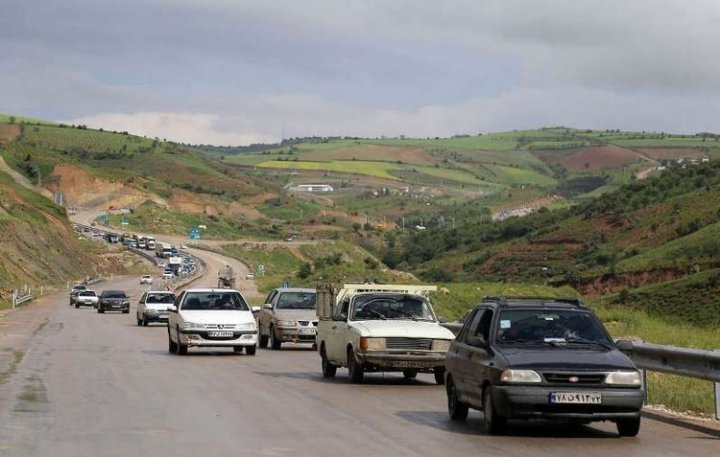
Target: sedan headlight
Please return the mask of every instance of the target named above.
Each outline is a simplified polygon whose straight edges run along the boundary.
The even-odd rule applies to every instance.
[[[237,328],[239,329],[237,330],[256,330],[256,326],[255,322],[247,322],[249,323],[238,324]]]
[[[184,322],[182,325],[182,329],[186,330],[197,329],[203,329],[205,328],[204,324],[195,323],[191,322]]]
[[[360,350],[383,350],[386,346],[386,342],[385,338],[374,338],[362,337],[360,340]]]
[[[640,373],[636,371],[616,371],[608,374],[606,378],[605,383],[611,385],[638,386],[642,384]]]
[[[434,351],[443,352],[447,352],[449,349],[451,342],[451,340],[434,339],[432,343],[432,350]]]
[[[297,327],[297,322],[292,320],[278,320],[275,324],[279,327],[290,327],[292,328]]]
[[[502,372],[500,380],[504,383],[538,383],[542,382],[541,376],[537,372],[533,370],[527,370],[507,369]]]

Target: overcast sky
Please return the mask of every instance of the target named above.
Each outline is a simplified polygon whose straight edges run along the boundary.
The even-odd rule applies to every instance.
[[[0,0],[0,112],[92,126],[183,142],[240,145],[299,136],[321,135],[434,137],[560,125],[583,128],[613,128],[690,133],[702,131],[720,132],[720,0],[261,0],[63,0]]]

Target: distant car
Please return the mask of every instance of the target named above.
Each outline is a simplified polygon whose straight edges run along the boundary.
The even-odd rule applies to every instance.
[[[87,290],[87,287],[84,285],[74,285],[70,291],[69,296],[69,302],[70,306],[74,305],[75,303],[75,299],[77,295],[80,291]]]
[[[635,436],[639,432],[644,394],[641,375],[631,360],[621,352],[593,312],[577,300],[527,297],[487,297],[469,315],[455,341],[450,344],[446,360],[446,389],[449,418],[457,421],[466,420],[469,407],[483,410],[483,431],[492,434],[502,433],[508,419],[540,419],[578,422],[607,421],[615,422],[620,436]]]
[[[258,314],[258,318],[260,338],[260,347],[265,348],[270,344],[271,348],[275,350],[280,349],[283,342],[300,342],[315,343],[318,321],[316,313],[316,289],[304,288],[278,288],[270,292],[265,301],[263,308]]]
[[[76,295],[74,300],[74,304],[77,309],[81,306],[95,306],[98,301],[98,297],[95,291],[91,290],[80,290]]]
[[[171,270],[164,270],[162,275],[164,279],[173,279],[175,276],[174,272]]]
[[[251,309],[238,291],[230,289],[188,289],[183,291],[169,310],[168,329],[168,352],[186,355],[189,347],[232,347],[235,353],[245,350],[247,355],[255,355],[258,337],[257,325],[252,311],[259,311],[259,306]]]
[[[185,244],[180,244],[180,249],[187,249],[187,245]]]
[[[153,280],[151,275],[145,274],[147,275],[142,275],[140,278],[140,283],[141,285],[146,284],[152,284]]]
[[[161,261],[157,263],[157,266],[164,269],[166,267],[166,263],[162,261]]]
[[[129,313],[130,298],[124,291],[118,290],[104,290],[100,295],[97,306],[98,313],[103,313],[106,311],[120,311],[125,314]]]
[[[168,318],[168,306],[173,305],[177,296],[172,292],[166,291],[147,291],[142,296],[138,304],[136,315],[138,326],[146,326],[151,322],[167,322]]]
[[[245,279],[254,279],[255,277],[253,272],[249,272],[245,275]]]

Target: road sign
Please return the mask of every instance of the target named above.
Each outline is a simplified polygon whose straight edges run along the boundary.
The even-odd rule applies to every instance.
[[[197,228],[193,228],[189,230],[189,238],[192,240],[196,240],[200,239],[200,230]]]
[[[263,264],[259,264],[261,265],[258,265],[257,270],[260,272],[264,272],[265,270],[265,268]]]
[[[129,224],[129,220],[125,218],[124,217],[121,221],[121,225],[126,226]]]

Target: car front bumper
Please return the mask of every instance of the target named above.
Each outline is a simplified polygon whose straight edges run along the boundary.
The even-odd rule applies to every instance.
[[[358,361],[364,364],[365,369],[383,371],[400,371],[409,369],[430,370],[437,368],[444,368],[446,355],[444,352],[429,352],[425,353],[413,352],[368,351],[356,351],[355,354]]]
[[[588,387],[581,389],[559,386],[555,387],[543,386],[493,386],[493,402],[497,412],[506,418],[573,419],[592,421],[639,418],[644,400],[644,391],[639,388],[609,388],[600,386],[596,388]],[[550,403],[550,397],[553,392],[601,393],[601,404],[560,404]]]
[[[181,343],[189,346],[206,347],[221,347],[244,346],[253,346],[257,345],[258,339],[258,335],[257,330],[237,331],[239,330],[232,331],[233,335],[226,337],[210,337],[209,334],[213,330],[180,330],[179,339]]]
[[[274,331],[280,341],[285,342],[298,342],[313,343],[316,341],[317,327],[313,326],[309,326],[305,327],[300,327],[290,328],[276,327]],[[305,329],[312,329],[310,330],[303,330]]]

